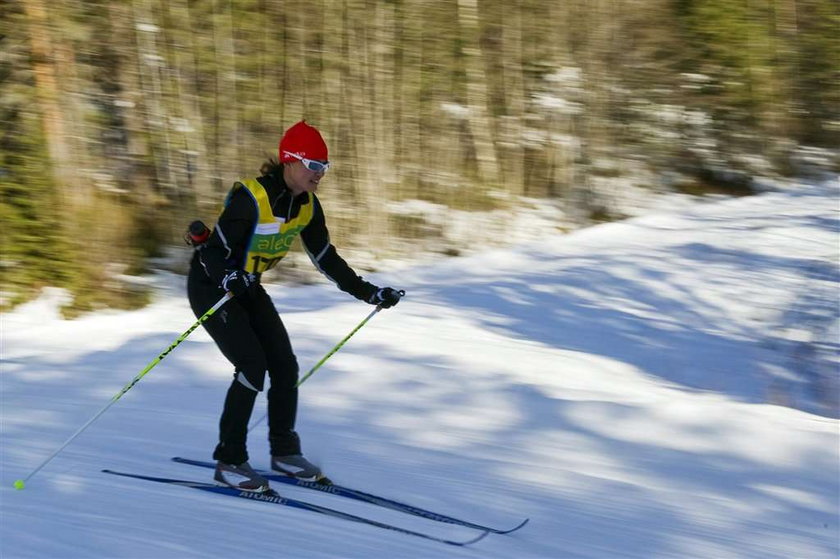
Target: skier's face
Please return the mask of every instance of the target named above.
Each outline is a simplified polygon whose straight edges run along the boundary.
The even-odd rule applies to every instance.
[[[295,161],[285,165],[284,172],[284,178],[287,185],[291,192],[296,196],[304,192],[316,192],[320,181],[324,175],[324,171],[313,171],[306,167],[302,161]]]

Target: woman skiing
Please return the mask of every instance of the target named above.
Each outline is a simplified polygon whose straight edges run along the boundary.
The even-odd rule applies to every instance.
[[[279,161],[271,160],[263,166],[260,177],[236,182],[227,196],[216,225],[206,242],[197,247],[192,259],[188,279],[188,295],[193,312],[199,317],[228,291],[235,296],[203,325],[235,369],[233,381],[228,389],[220,421],[219,440],[212,457],[217,461],[214,477],[219,482],[250,491],[267,491],[268,481],[250,467],[246,448],[247,428],[257,394],[263,390],[266,371],[271,382],[267,392],[269,438],[272,469],[305,480],[321,480],[324,476],[320,469],[303,457],[299,436],[294,430],[298,399],[298,365],[286,330],[271,300],[260,283],[261,275],[280,261],[298,236],[315,266],[342,290],[365,302],[388,309],[399,302],[401,293],[389,287],[380,288],[364,280],[340,257],[331,243],[323,210],[315,193],[330,164],[327,146],[317,129],[302,121],[287,129],[279,144]]]

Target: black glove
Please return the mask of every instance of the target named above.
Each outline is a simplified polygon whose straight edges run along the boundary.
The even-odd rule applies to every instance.
[[[235,296],[240,296],[246,293],[256,282],[254,276],[242,270],[234,270],[228,271],[227,275],[222,279],[221,286],[225,291],[229,291]]]
[[[399,291],[389,287],[379,288],[371,295],[367,303],[378,305],[382,308],[386,309],[395,306],[400,301],[401,297],[405,295],[405,291],[399,290]]]

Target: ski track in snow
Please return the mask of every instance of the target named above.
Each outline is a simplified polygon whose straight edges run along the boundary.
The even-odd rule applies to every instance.
[[[530,516],[530,524],[512,535],[491,535],[471,547],[456,548],[316,514],[102,474],[102,468],[183,479],[210,480],[210,471],[170,462],[171,455],[210,459],[222,402],[232,371],[207,335],[198,329],[20,491],[11,489],[111,399],[113,395],[193,322],[180,277],[160,274],[155,303],[135,312],[103,312],[64,322],[55,312],[63,294],[56,289],[2,317],[2,370],[0,382],[0,558],[48,558],[251,556],[312,557],[798,557],[835,559],[840,553],[840,443],[838,429],[838,181],[747,198],[723,200],[592,228],[523,245],[377,274],[370,281],[406,289],[408,295],[397,308],[380,313],[302,386],[298,425],[306,453],[338,483],[502,529]],[[327,284],[304,287],[268,286],[290,333],[304,373],[371,310]],[[443,537],[463,539],[476,532],[296,488],[279,486],[284,495]],[[251,464],[268,466],[264,422],[251,431]],[[265,413],[260,399],[253,420]]]

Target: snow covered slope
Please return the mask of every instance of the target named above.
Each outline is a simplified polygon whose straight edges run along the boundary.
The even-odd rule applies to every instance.
[[[840,553],[838,423],[838,183],[699,205],[674,215],[661,214],[597,227],[512,250],[497,250],[369,278],[409,292],[400,306],[379,314],[302,387],[299,427],[306,453],[340,483],[488,525],[508,526],[530,516],[530,525],[510,536],[492,535],[469,548],[456,548],[310,513],[101,474],[102,468],[209,481],[209,471],[169,462],[174,455],[208,459],[215,442],[217,417],[232,372],[207,335],[198,330],[19,492],[11,482],[28,474],[192,322],[180,278],[161,276],[156,303],[140,311],[100,313],[69,322],[56,318],[57,291],[2,317],[2,370],[0,384],[0,556],[53,558],[259,556],[302,557],[779,557],[836,558]],[[305,371],[371,310],[326,284],[301,288],[270,287]],[[282,494],[445,537],[469,537],[474,532],[280,485]],[[253,429],[250,449],[254,466],[268,465],[264,422]]]

